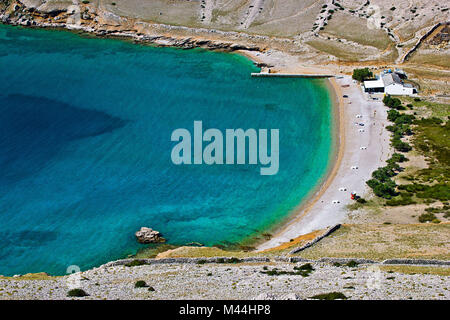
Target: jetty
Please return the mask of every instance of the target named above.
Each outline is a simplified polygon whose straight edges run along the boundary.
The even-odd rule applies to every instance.
[[[271,73],[263,72],[261,73],[251,73],[252,78],[253,77],[277,77],[298,78],[330,78],[335,76],[331,74],[301,74],[281,73]]]

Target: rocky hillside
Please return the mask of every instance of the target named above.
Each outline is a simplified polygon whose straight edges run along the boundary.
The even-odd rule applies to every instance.
[[[176,26],[182,26],[240,32],[251,34],[290,39],[299,46],[302,42],[315,41],[309,44],[319,50],[345,59],[340,53],[331,51],[348,51],[358,60],[401,58],[427,30],[440,22],[446,22],[449,17],[448,5],[440,1],[415,1],[413,7],[409,1],[397,1],[390,3],[384,0],[335,1],[331,0],[212,0],[182,1],[160,0],[117,0],[113,2],[106,0],[81,1],[77,0],[5,0],[2,8],[14,19],[14,11],[20,7],[29,9],[29,13],[35,12],[48,21],[54,20],[74,24],[87,24],[100,11],[105,12],[115,22],[98,19],[97,22],[113,25],[123,23],[120,17]],[[22,21],[33,18],[25,13],[21,15]],[[322,42],[330,43],[324,46]]]
[[[438,25],[449,21],[449,5],[445,2],[435,0],[401,1],[371,0],[215,0],[67,0],[1,0],[0,5],[0,20],[5,23],[81,29],[99,34],[128,35],[140,36],[160,45],[175,45],[189,48],[198,46],[216,49],[228,49],[234,44],[234,49],[279,50],[293,56],[302,63],[330,68],[333,72],[350,72],[355,65],[381,67],[397,65],[407,68],[413,79],[429,93],[448,94],[446,83],[449,77],[450,50],[448,44],[448,37],[441,37],[439,43],[424,41],[424,37]]]

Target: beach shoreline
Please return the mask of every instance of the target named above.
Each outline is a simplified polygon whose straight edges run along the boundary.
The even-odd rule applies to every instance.
[[[346,221],[348,212],[347,205],[351,204],[350,193],[355,192],[360,196],[364,196],[368,191],[365,181],[369,180],[372,172],[384,164],[390,153],[389,136],[384,128],[387,124],[386,114],[381,101],[369,100],[349,76],[341,76],[339,80],[335,78],[329,80],[329,86],[338,101],[335,106],[338,110],[338,148],[335,160],[325,178],[313,195],[303,201],[286,222],[279,226],[270,240],[264,241],[257,246],[258,252],[276,248],[292,240],[308,233],[329,227]],[[355,117],[362,114],[361,120]],[[365,125],[360,126],[358,120]],[[339,191],[344,187],[346,191]],[[348,97],[343,99],[344,94]],[[344,91],[342,86],[346,86]]]
[[[345,129],[341,124],[343,121],[343,104],[339,88],[333,78],[325,80],[326,86],[330,96],[332,119],[332,126],[331,131],[332,139],[331,154],[329,158],[327,167],[323,175],[294,209],[282,220],[263,231],[271,233],[271,238],[269,241],[260,239],[252,241],[251,244],[256,247],[258,251],[262,250],[273,249],[272,247],[266,249],[266,244],[275,239],[282,237],[285,231],[291,226],[303,218],[321,197],[330,185],[335,177],[342,161],[345,143]],[[304,234],[299,234],[296,238]]]

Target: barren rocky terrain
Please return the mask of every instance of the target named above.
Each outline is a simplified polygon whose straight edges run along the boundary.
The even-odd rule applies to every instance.
[[[283,299],[296,300],[307,299],[319,294],[334,292],[343,293],[347,299],[450,299],[449,266],[400,266],[361,264],[354,266],[339,265],[323,262],[311,262],[313,269],[304,276],[294,273],[307,262],[290,262],[271,261],[263,263],[259,262],[249,263],[213,263],[203,264],[199,262],[184,264],[180,263],[158,264],[131,267],[123,266],[106,266],[69,276],[49,278],[45,273],[5,279],[0,278],[0,299],[206,299],[256,299],[260,300]],[[89,295],[82,298],[71,298],[66,295],[71,288],[81,288]],[[145,287],[136,288],[135,283],[140,280],[145,281]]]

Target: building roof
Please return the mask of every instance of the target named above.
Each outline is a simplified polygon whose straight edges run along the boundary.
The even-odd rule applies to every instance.
[[[382,79],[378,79],[376,80],[372,80],[364,81],[364,87],[369,89],[374,88],[382,88],[384,87],[384,83]]]
[[[402,82],[400,78],[397,74],[393,73],[389,73],[387,74],[383,74],[381,77],[385,87],[395,83],[403,85],[402,84]]]

